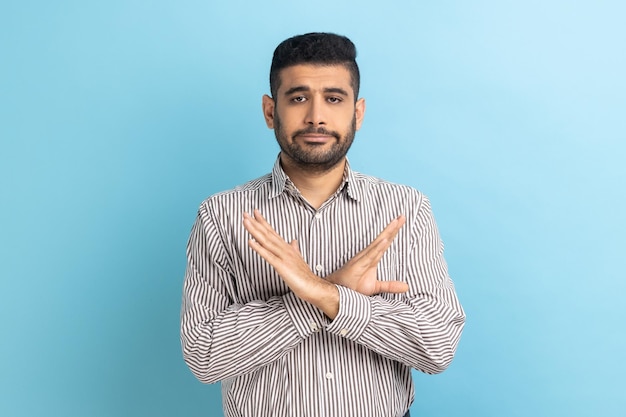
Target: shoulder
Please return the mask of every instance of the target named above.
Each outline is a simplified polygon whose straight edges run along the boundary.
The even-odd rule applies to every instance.
[[[384,200],[388,202],[395,200],[400,204],[403,202],[413,206],[418,207],[428,200],[427,196],[417,189],[411,186],[392,182],[373,176],[354,171],[353,176],[356,188],[361,192],[365,200]]]
[[[221,191],[210,196],[200,203],[200,211],[219,212],[229,208],[234,209],[247,205],[246,202],[251,201],[256,201],[263,198],[268,198],[271,188],[272,182],[272,178],[271,174],[267,174],[235,187],[233,189]]]

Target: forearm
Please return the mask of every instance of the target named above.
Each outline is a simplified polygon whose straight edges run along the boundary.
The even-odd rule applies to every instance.
[[[261,300],[252,297],[243,301],[237,283],[246,279],[236,274],[228,261],[229,257],[222,243],[220,231],[203,204],[191,233],[187,249],[187,266],[183,291],[183,303],[181,315],[181,339],[184,359],[198,379],[207,383],[211,383],[248,372],[278,359],[316,330],[324,327],[328,320],[319,309],[297,297],[291,292],[281,295],[285,291],[276,291],[274,296]],[[260,275],[252,279],[259,282],[267,281],[268,277]]]
[[[298,280],[297,286],[290,287],[296,296],[306,302],[316,307],[326,315],[331,320],[335,318],[339,311],[340,296],[338,287],[334,284],[320,278],[311,273],[309,279],[305,280]]]
[[[182,313],[181,334],[184,359],[196,377],[202,382],[211,383],[246,373],[268,364],[280,358],[316,331],[324,327],[326,320],[320,311],[289,293],[284,296],[274,297],[267,301],[255,301],[242,305],[233,305],[219,312],[210,310],[206,306],[195,304]]]
[[[423,372],[431,374],[442,372],[453,359],[466,316],[452,293],[452,303],[444,302],[441,298],[395,296],[391,297],[373,296],[368,297],[345,288],[340,288],[340,310],[336,319],[327,327],[328,331],[350,339],[365,346],[381,355],[405,364]]]
[[[329,327],[330,331],[341,332],[344,328],[347,337],[386,357],[399,361],[426,373],[437,373],[443,371],[452,361],[465,321],[465,315],[456,295],[443,254],[443,246],[428,202],[425,198],[410,222],[410,239],[404,234],[396,241],[397,245],[389,250],[380,262],[376,274],[379,282],[402,282],[408,289],[407,293],[371,295],[356,288],[349,289],[340,287],[340,312]],[[351,332],[348,326],[352,326],[355,330]]]

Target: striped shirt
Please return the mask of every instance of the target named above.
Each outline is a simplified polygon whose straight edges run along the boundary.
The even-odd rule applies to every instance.
[[[223,407],[226,417],[269,416],[343,417],[348,416],[392,417],[404,415],[415,398],[411,367],[430,374],[442,372],[451,362],[464,325],[465,316],[454,290],[443,255],[443,249],[428,199],[413,188],[391,183],[353,171],[347,164],[342,185],[318,210],[309,205],[286,175],[277,160],[271,173],[229,191],[217,194],[202,202],[188,244],[181,321],[181,336],[184,359],[196,377],[204,383],[222,382]],[[297,239],[301,253],[313,272],[323,278],[339,268],[371,242],[398,215],[405,214],[406,222],[377,266],[378,280],[404,280],[409,286],[409,293],[368,296],[338,285],[340,299],[339,314],[331,321],[319,309],[295,296],[268,263],[248,246],[249,235],[242,222],[244,212],[251,213],[256,207],[286,241]]]

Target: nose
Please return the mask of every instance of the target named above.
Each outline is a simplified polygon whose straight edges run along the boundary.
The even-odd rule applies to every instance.
[[[305,122],[309,125],[317,126],[326,124],[325,123],[324,108],[323,104],[323,100],[318,98],[310,98],[309,101],[309,105],[307,109],[306,118]]]

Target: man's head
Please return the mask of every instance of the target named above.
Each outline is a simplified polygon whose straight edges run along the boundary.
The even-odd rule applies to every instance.
[[[345,37],[332,34],[312,33],[291,38],[281,43],[275,50],[270,77],[272,96],[263,96],[263,112],[268,127],[274,130],[276,138],[281,149],[281,160],[284,168],[291,166],[307,172],[323,173],[335,167],[343,161],[362,122],[365,109],[365,99],[358,99],[359,75],[355,60],[356,51],[352,42]]]
[[[281,84],[280,74],[283,69],[300,64],[317,65],[321,66],[342,65],[349,71],[351,78],[351,85],[354,93],[355,101],[358,97],[360,82],[360,75],[358,66],[356,62],[356,47],[347,37],[330,33],[310,33],[302,35],[295,36],[284,41],[278,45],[274,52],[270,72],[270,91],[274,98]]]

